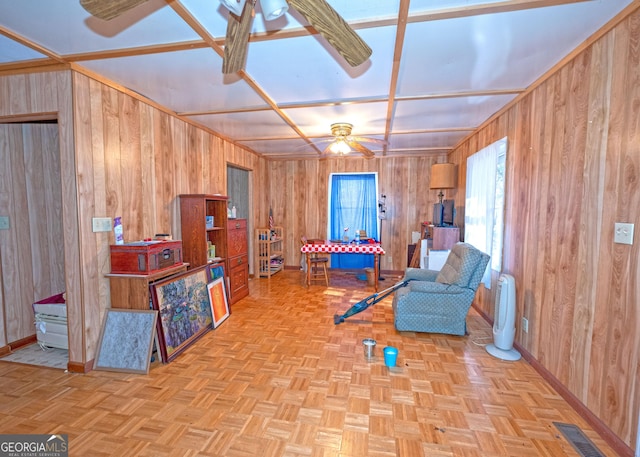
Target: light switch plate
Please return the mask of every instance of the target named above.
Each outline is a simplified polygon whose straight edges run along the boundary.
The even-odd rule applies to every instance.
[[[615,223],[614,234],[614,243],[633,245],[634,224],[628,223]]]
[[[112,222],[111,218],[105,217],[107,218],[100,218],[94,217],[92,220],[93,232],[110,232],[112,227]]]
[[[9,216],[0,216],[0,230],[8,230],[10,229],[10,225]]]

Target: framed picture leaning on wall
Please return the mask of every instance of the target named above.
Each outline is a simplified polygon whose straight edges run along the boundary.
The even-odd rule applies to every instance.
[[[213,324],[214,328],[218,327],[222,322],[228,318],[229,314],[229,308],[225,288],[224,277],[220,277],[207,285],[208,289],[209,297],[211,304],[211,310],[213,317]]]
[[[157,331],[162,361],[166,363],[171,361],[191,344],[212,328],[213,324],[212,308],[207,287],[208,279],[207,267],[203,266],[159,281],[152,285],[152,305],[159,313]]]

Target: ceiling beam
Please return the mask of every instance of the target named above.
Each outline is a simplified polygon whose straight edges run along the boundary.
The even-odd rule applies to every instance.
[[[410,0],[400,0],[398,19],[398,24],[396,28],[396,34],[393,59],[391,71],[389,91],[386,116],[384,137],[385,145],[382,152],[383,156],[386,155],[391,129],[392,121],[396,107],[395,99],[397,91],[397,85],[402,53],[404,45],[405,36]]]
[[[210,35],[206,30],[178,0],[167,0],[167,2],[182,19],[201,37],[203,41],[191,41],[91,52],[62,55],[58,56],[50,51],[0,26],[0,33],[45,55],[60,62],[75,62],[108,59],[186,50],[199,49],[210,47],[219,55],[223,54],[224,38],[217,38]],[[508,12],[567,4],[578,3],[595,0],[512,0],[507,1],[460,7],[441,9],[407,15],[406,23],[414,23],[473,16],[486,14]],[[256,33],[250,35],[249,41],[254,42],[275,40],[319,34],[311,25],[298,28]],[[373,20],[353,21],[348,24],[355,30],[386,26],[397,26],[399,21],[397,15]]]
[[[17,34],[10,30],[0,25],[0,34],[1,34],[31,49],[42,54],[47,57],[56,61],[60,63],[67,63],[68,61],[59,55],[54,53],[48,49],[32,41],[28,40],[22,36]]]

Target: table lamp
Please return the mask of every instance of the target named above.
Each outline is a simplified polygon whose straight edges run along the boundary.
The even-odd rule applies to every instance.
[[[434,221],[435,224],[440,226],[444,225],[444,214],[443,195],[444,197],[443,189],[451,189],[455,187],[455,164],[449,163],[438,163],[432,165],[431,170],[430,185],[430,189],[439,189],[438,198],[439,196],[439,217],[437,221]],[[438,218],[436,214],[437,209],[434,209],[434,219]]]
[[[431,170],[430,185],[430,189],[440,189],[438,195],[440,204],[442,204],[444,194],[442,190],[445,189],[450,189],[455,187],[455,164],[449,163],[438,163],[432,165]]]

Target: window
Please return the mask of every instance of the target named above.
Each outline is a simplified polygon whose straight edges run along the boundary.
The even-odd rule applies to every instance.
[[[353,240],[357,230],[365,230],[369,237],[378,239],[379,225],[377,199],[377,173],[358,173],[344,174],[332,173],[329,178],[329,200],[328,231],[330,240],[342,240],[345,235],[349,240]],[[331,254],[331,268],[361,268],[373,266],[373,255],[365,254]]]
[[[466,194],[465,209],[465,241],[491,256],[491,260],[483,278],[483,282],[487,288],[490,288],[491,280],[490,270],[501,272],[504,223],[504,198],[507,138],[505,137],[467,158]]]

